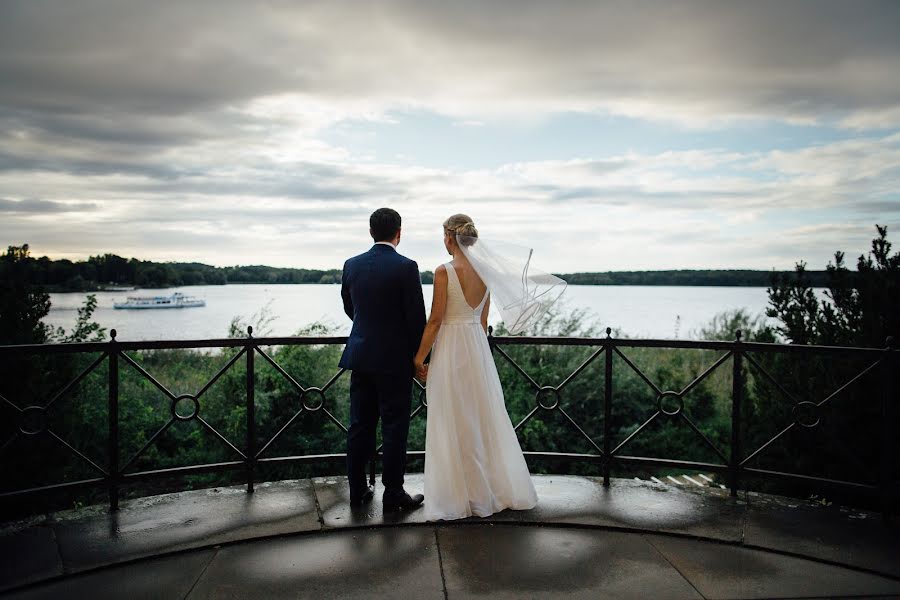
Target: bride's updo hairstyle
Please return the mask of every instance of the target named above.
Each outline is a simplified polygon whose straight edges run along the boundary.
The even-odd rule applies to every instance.
[[[464,214],[455,214],[447,219],[443,224],[444,229],[449,233],[458,236],[464,236],[460,241],[463,245],[468,246],[472,245],[478,237],[478,232],[472,219],[468,216]]]

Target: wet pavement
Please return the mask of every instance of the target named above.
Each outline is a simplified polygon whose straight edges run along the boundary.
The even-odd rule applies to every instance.
[[[0,529],[0,588],[13,598],[93,597],[98,598],[305,598],[309,597],[506,598],[648,598],[900,597],[900,527],[884,522],[879,515],[772,496],[743,494],[735,500],[717,488],[690,488],[632,480],[614,480],[608,489],[598,479],[572,476],[534,476],[540,502],[536,509],[448,523],[424,523],[422,510],[391,517],[382,513],[379,488],[374,502],[362,510],[350,511],[344,477],[262,483],[252,495],[239,488],[200,490],[123,502],[118,514],[95,507],[49,515]],[[406,483],[408,491],[421,491],[422,475],[411,475]]]

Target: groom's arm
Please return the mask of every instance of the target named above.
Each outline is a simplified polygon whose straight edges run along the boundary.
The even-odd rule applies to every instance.
[[[424,301],[420,274],[416,261],[411,261],[408,267],[409,270],[405,278],[404,305],[404,312],[407,328],[414,351],[417,350],[425,327],[426,319]]]
[[[341,294],[345,312],[350,319],[353,320],[354,313],[352,300],[347,279],[347,263],[345,262],[342,270],[341,281],[342,286],[341,289]]]

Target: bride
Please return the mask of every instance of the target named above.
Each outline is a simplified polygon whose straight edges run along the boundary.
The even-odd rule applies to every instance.
[[[526,510],[536,506],[537,497],[525,460],[506,409],[503,393],[486,334],[491,295],[502,296],[501,312],[512,333],[520,331],[546,310],[550,290],[564,288],[564,282],[552,276],[528,276],[528,260],[521,264],[501,260],[481,243],[471,218],[458,213],[444,222],[444,245],[453,259],[435,269],[432,310],[414,361],[417,377],[426,379],[428,410],[424,476],[426,520],[455,519],[474,515],[484,517],[505,509]],[[432,355],[429,366],[423,364],[430,351]]]

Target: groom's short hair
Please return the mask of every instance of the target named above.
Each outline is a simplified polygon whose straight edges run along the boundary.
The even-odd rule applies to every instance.
[[[401,218],[398,212],[389,208],[379,208],[371,214],[369,221],[370,227],[370,232],[375,242],[386,241],[390,241],[394,238],[401,227]]]

